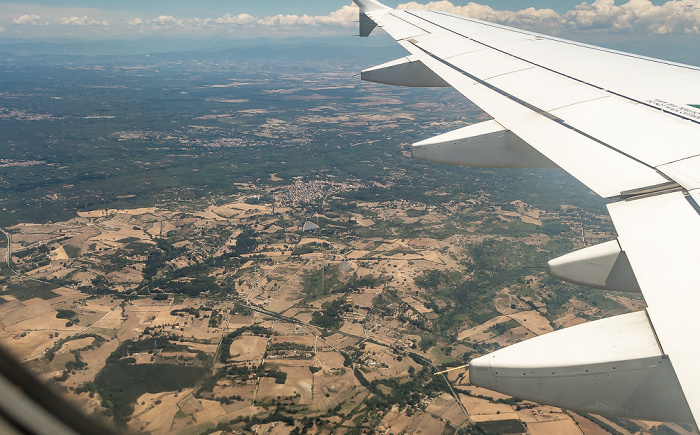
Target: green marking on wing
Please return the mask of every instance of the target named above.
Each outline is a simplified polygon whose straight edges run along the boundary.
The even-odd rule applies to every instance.
[[[690,104],[689,106],[700,109],[700,104]]]

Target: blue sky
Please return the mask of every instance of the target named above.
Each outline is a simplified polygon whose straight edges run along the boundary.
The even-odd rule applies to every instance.
[[[291,36],[327,37],[348,35],[356,32],[357,9],[350,6],[350,0],[207,0],[189,1],[167,0],[44,0],[22,1],[0,0],[0,40],[26,39],[43,40],[56,38],[85,40],[130,39],[144,36],[239,39],[266,37],[287,38]],[[470,3],[464,0],[441,0],[432,5],[442,10],[550,34],[597,33],[635,34],[642,38],[651,35],[677,35],[700,36],[700,0],[591,0],[587,3],[575,0],[493,0]],[[394,7],[425,7],[427,0],[409,2],[387,1],[387,5]]]
[[[350,2],[341,0],[263,0],[259,1],[245,0],[204,0],[190,1],[160,0],[64,0],[59,3],[64,7],[93,8],[115,11],[131,11],[136,14],[152,15],[206,16],[221,15],[228,13],[246,13],[256,16],[267,16],[280,14],[315,15],[324,15],[339,9]],[[568,11],[581,2],[576,0],[488,0],[481,3],[500,10],[518,10],[530,7],[541,8],[549,8],[561,13]],[[8,1],[3,3],[25,4],[30,3],[47,6],[56,6],[57,2],[53,0],[36,0],[34,1]],[[468,1],[458,0],[451,3],[460,6],[466,5]],[[386,0],[385,4],[394,7],[401,2]],[[664,4],[664,0],[651,0],[654,5]]]

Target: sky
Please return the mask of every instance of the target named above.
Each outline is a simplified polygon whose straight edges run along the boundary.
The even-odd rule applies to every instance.
[[[241,39],[267,37],[278,38],[297,36],[321,38],[356,33],[357,8],[348,0],[205,0],[189,1],[167,0],[62,0],[0,1],[0,41],[68,39],[87,40],[130,39],[144,36]],[[456,0],[400,2],[386,0],[388,6],[403,8],[435,8],[504,24],[551,34],[564,34],[592,32],[618,34],[634,34],[641,38],[651,35],[683,35],[688,38],[697,35],[700,43],[700,0],[596,0],[589,2],[570,0],[493,0],[474,2]]]

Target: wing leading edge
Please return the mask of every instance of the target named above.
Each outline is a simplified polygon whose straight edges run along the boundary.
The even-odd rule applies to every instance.
[[[468,166],[517,167],[561,167],[609,202],[608,209],[619,235],[618,241],[593,246],[549,262],[548,271],[555,277],[591,287],[625,291],[641,291],[648,306],[645,311],[587,323],[526,341],[471,361],[470,378],[473,383],[523,398],[599,414],[663,421],[696,422],[700,416],[700,372],[695,365],[700,353],[700,339],[693,332],[699,328],[700,278],[693,267],[700,263],[700,121],[700,68],[611,50],[529,32],[438,11],[393,10],[374,0],[354,0],[371,25],[365,24],[360,36],[368,36],[375,27],[381,27],[409,52],[410,56],[364,71],[362,79],[390,84],[413,86],[452,86],[495,119],[422,141],[413,146],[413,157]]]

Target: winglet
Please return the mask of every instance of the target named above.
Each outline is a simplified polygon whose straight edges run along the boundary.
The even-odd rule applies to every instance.
[[[360,13],[368,13],[377,11],[382,10],[386,10],[391,9],[375,0],[353,0],[360,8]]]
[[[360,37],[368,37],[377,25],[376,21],[367,14],[382,11],[386,11],[392,9],[374,0],[353,0],[360,8],[359,20],[360,24]]]

